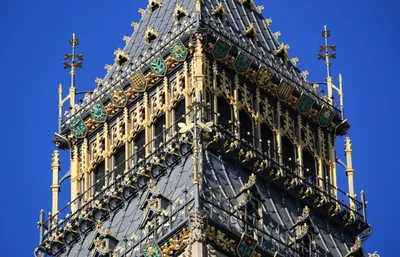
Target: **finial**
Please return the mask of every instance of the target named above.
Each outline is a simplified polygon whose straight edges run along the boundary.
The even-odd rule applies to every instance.
[[[130,39],[130,37],[128,36],[124,36],[123,39],[125,42],[125,43],[129,43],[128,42]]]
[[[146,10],[139,8],[138,12],[142,15],[142,18],[146,12]]]
[[[109,72],[112,68],[112,66],[108,64],[106,64],[104,68]]]
[[[269,18],[265,20],[266,25],[269,26],[270,26],[271,22],[272,24],[272,20],[273,19]]]
[[[75,51],[76,46],[79,45],[79,41],[76,37],[74,32],[72,36],[72,37],[69,41],[69,42],[72,47],[72,54],[65,54],[64,56],[64,60],[71,60],[71,62],[69,63],[65,61],[63,64],[64,64],[64,69],[70,68],[71,70],[70,75],[71,73],[71,86],[75,86],[75,82],[76,68],[82,68],[83,55],[81,54],[76,54]]]
[[[328,40],[331,34],[330,30],[327,30],[327,26],[325,24],[324,29],[322,32],[322,36],[324,37],[325,41],[325,45],[321,46],[320,47],[320,52],[318,55],[318,60],[325,60],[325,62],[327,69],[327,77],[329,78],[331,77],[330,73],[331,74],[330,68],[331,64],[330,59],[336,59],[336,46],[334,45],[329,45]]]
[[[256,8],[258,12],[258,13],[262,13],[263,9],[264,11],[264,6],[262,5],[258,6]]]
[[[296,68],[298,61],[299,63],[299,58],[297,57],[295,57],[291,59],[291,61]]]
[[[281,35],[281,32],[279,31],[274,33],[274,37],[278,40]]]
[[[139,25],[139,23],[135,22],[131,22],[131,26],[133,27],[135,31],[138,29]]]

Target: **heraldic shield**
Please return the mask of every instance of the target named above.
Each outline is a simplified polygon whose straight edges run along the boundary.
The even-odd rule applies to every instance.
[[[146,244],[144,248],[142,250],[144,256],[147,257],[162,257],[162,252],[160,248],[154,240],[149,240]]]
[[[279,99],[282,100],[286,100],[290,97],[291,97],[294,90],[294,86],[293,86],[285,81],[281,80],[281,82],[278,87],[277,90],[277,94]]]
[[[180,61],[180,62],[185,61],[186,58],[188,53],[183,43],[179,40],[178,42],[173,45],[170,49],[170,52],[172,56],[173,56],[175,60]]]
[[[226,58],[231,48],[231,46],[224,41],[220,39],[218,39],[215,44],[212,52],[213,52],[214,57],[216,60],[220,60]]]
[[[79,117],[75,119],[71,122],[70,127],[71,132],[75,135],[75,137],[79,138],[83,138],[85,137],[87,133],[87,129],[86,125],[80,116]]]
[[[267,87],[268,82],[270,81],[272,77],[272,73],[264,67],[260,65],[260,66],[258,70],[256,78],[256,82],[259,87],[263,88]]]
[[[237,73],[245,73],[249,68],[252,62],[252,60],[246,55],[240,52],[239,53],[236,59],[235,64],[235,69]]]
[[[107,117],[107,112],[105,108],[101,102],[99,101],[90,107],[89,112],[92,118],[98,123],[103,123],[106,121]]]
[[[332,121],[335,115],[335,112],[331,109],[326,106],[323,106],[318,115],[318,122],[321,127],[328,127]]]
[[[253,254],[258,244],[257,240],[250,236],[245,233],[244,232],[239,243],[237,247],[237,252],[239,256],[240,257],[251,257]]]
[[[312,108],[314,103],[315,103],[315,98],[313,97],[309,94],[303,92],[300,97],[298,101],[297,107],[299,112],[303,114],[310,112]]]
[[[141,71],[137,71],[139,72],[135,72],[129,79],[129,82],[131,86],[134,90],[136,92],[145,92],[147,88],[147,82],[142,72]]]
[[[164,60],[161,56],[156,56],[150,63],[150,67],[152,72],[157,76],[165,76],[167,71],[167,66]]]

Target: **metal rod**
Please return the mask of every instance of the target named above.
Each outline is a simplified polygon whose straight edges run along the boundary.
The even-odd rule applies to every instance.
[[[366,198],[365,193],[362,189],[361,194],[362,209],[364,221],[365,222],[367,223],[366,209],[367,207],[366,202]]]

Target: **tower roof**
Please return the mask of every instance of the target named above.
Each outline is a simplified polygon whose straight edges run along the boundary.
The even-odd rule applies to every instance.
[[[169,54],[170,47],[179,40],[186,41],[196,32],[204,33],[210,42],[220,38],[235,50],[231,52],[241,53],[251,58],[251,64],[255,69],[262,68],[277,76],[278,80],[282,79],[290,84],[295,89],[297,95],[304,91],[314,94],[315,102],[318,106],[322,106],[325,102],[307,80],[303,74],[297,67],[294,59],[289,59],[288,52],[289,46],[278,41],[279,32],[273,33],[270,28],[271,19],[264,19],[261,13],[264,7],[255,5],[253,0],[199,0],[195,1],[187,0],[149,0],[147,9],[138,9],[142,16],[140,22],[131,24],[135,31],[130,37],[124,37],[126,44],[124,48],[115,51],[115,61],[113,65],[106,65],[107,73],[103,79],[95,80],[101,87],[94,89],[91,95],[87,96],[75,114],[81,115],[89,110],[91,104],[100,99],[104,102],[114,87],[120,85],[124,86],[128,84],[128,80],[135,72],[140,71],[144,74],[150,70],[150,62],[157,55],[164,57]],[[67,116],[67,120],[72,117]]]

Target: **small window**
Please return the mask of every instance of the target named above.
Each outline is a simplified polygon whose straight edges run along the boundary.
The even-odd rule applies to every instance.
[[[303,151],[303,157],[304,173],[304,177],[307,182],[315,186],[317,174],[316,164],[317,165],[315,158],[312,154],[308,149],[307,149]]]
[[[255,4],[253,0],[242,0],[242,3],[250,7],[252,10],[255,9]]]
[[[159,117],[154,124],[154,136],[153,138],[155,143],[154,144],[155,149],[157,149],[164,141],[164,135],[163,135],[165,124],[165,115],[163,115]]]
[[[118,176],[122,176],[125,170],[125,145],[123,145],[115,152],[114,157],[114,178],[115,180]]]
[[[161,6],[161,5],[160,1],[154,0],[150,0],[149,2],[148,9],[150,12],[154,12],[155,10]]]
[[[188,12],[185,10],[184,10],[182,6],[178,4],[175,10],[174,15],[175,22],[178,22],[185,17],[188,16]]]
[[[94,192],[97,193],[101,192],[105,184],[105,163],[103,160],[96,168],[94,171]]]
[[[185,100],[182,100],[178,103],[177,103],[174,109],[174,118],[175,128],[177,132],[179,130],[177,124],[180,122],[185,122],[185,118],[184,116],[186,112]]]
[[[149,44],[153,41],[158,37],[158,33],[150,27],[149,27],[146,32],[145,35],[145,40],[147,44]]]
[[[116,56],[115,61],[118,67],[122,66],[125,62],[126,63],[129,59],[128,55],[124,53],[121,49],[119,49],[114,52],[115,56]]]
[[[136,157],[134,159],[136,158],[135,162],[136,164],[137,160],[142,159],[142,161],[145,157],[145,130],[141,130],[143,131],[139,132],[134,140],[134,154],[136,154]],[[135,152],[136,150],[136,153]]]
[[[231,106],[227,101],[226,99],[222,97],[218,97],[217,109],[218,115],[219,113],[218,120],[218,124],[224,128],[230,130],[228,131],[232,131],[232,113]]]
[[[292,170],[293,170],[296,165],[296,160],[295,147],[292,143],[289,138],[285,136],[285,137],[282,138],[282,150],[284,165]]]
[[[222,4],[222,2],[220,2],[216,8],[212,11],[212,14],[217,17],[224,23],[226,22],[226,13],[225,9]]]
[[[241,109],[239,113],[240,127],[240,139],[245,141],[251,144],[253,144],[253,121],[246,111],[242,110]]]
[[[253,23],[244,31],[244,34],[245,36],[254,40],[257,38],[257,34],[255,29]]]
[[[263,123],[261,126],[261,133],[262,147],[262,151],[266,154],[270,154],[272,158],[275,156],[275,135],[271,129],[267,124]],[[269,141],[270,143],[267,142]]]

